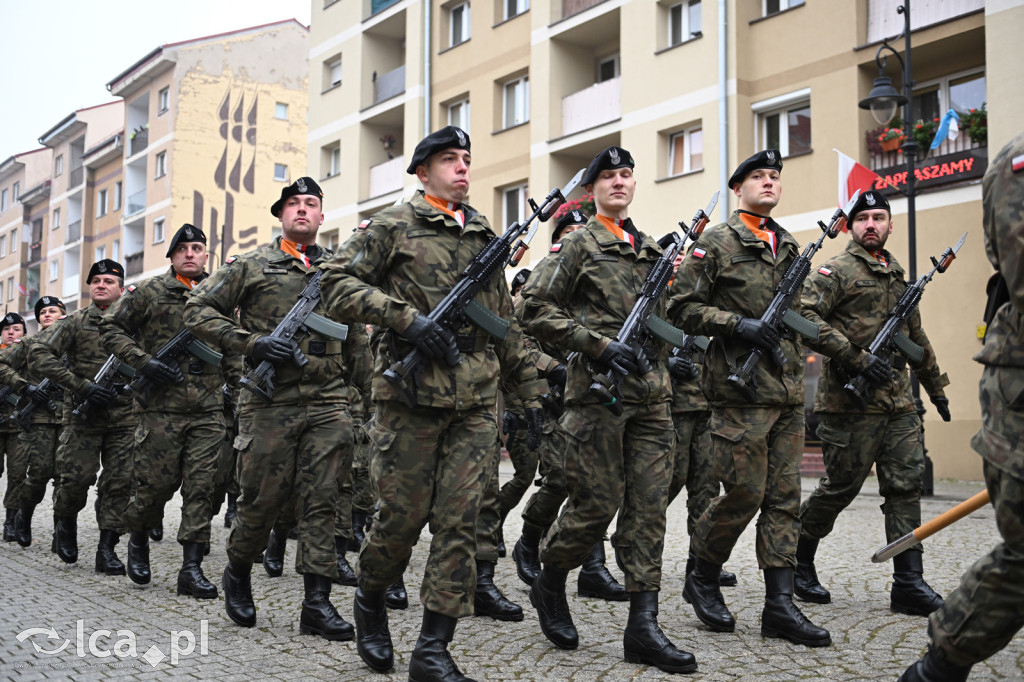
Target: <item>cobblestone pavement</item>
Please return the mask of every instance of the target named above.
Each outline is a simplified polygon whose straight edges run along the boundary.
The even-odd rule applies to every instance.
[[[175,595],[175,581],[182,554],[174,538],[180,511],[178,496],[167,507],[165,540],[152,544],[153,583],[138,588],[125,577],[105,577],[92,572],[97,533],[91,503],[80,516],[80,560],[67,566],[49,552],[51,512],[48,499],[35,513],[35,542],[27,549],[5,542],[0,551],[0,675],[6,679],[145,679],[168,676],[216,680],[283,679],[404,680],[422,615],[417,596],[428,541],[418,544],[406,576],[413,602],[408,610],[390,612],[391,631],[396,645],[396,666],[390,675],[375,675],[360,662],[353,642],[330,643],[297,631],[303,581],[293,570],[294,542],[289,542],[285,576],[271,580],[257,563],[252,576],[259,620],[252,630],[234,626],[225,615],[222,600],[201,601]],[[820,545],[817,562],[820,577],[833,594],[832,605],[800,605],[814,622],[831,630],[834,644],[829,648],[813,649],[760,637],[759,621],[764,589],[754,558],[752,526],[744,535],[726,567],[739,575],[739,586],[722,590],[738,622],[735,634],[712,633],[701,627],[681,595],[687,547],[684,500],[678,499],[670,510],[660,620],[663,629],[679,647],[696,653],[700,671],[685,679],[712,680],[894,680],[926,647],[926,619],[892,614],[887,606],[891,566],[871,564],[870,556],[884,541],[880,501],[873,480],[837,522],[835,532]],[[580,634],[581,647],[573,653],[556,649],[545,640],[510,557],[499,562],[495,579],[509,597],[526,607],[526,620],[514,624],[473,617],[460,622],[451,650],[464,673],[480,680],[650,680],[675,678],[650,667],[624,663],[620,644],[629,604],[578,598],[571,589],[570,605]],[[967,566],[998,541],[991,508],[985,508],[927,541],[925,576],[938,592],[948,595]],[[1000,653],[974,669],[973,679],[1024,679],[1024,636],[1018,636]],[[923,518],[928,520],[981,489],[981,483],[937,481],[935,496],[924,501]],[[217,587],[225,561],[223,516],[215,518],[213,551],[203,566]],[[335,587],[332,599],[350,622],[353,588]],[[512,513],[505,527],[510,549],[519,532],[519,515]],[[500,472],[505,481],[511,476],[511,466],[504,461]],[[803,479],[805,497],[816,481]],[[124,560],[125,539],[116,548]]]

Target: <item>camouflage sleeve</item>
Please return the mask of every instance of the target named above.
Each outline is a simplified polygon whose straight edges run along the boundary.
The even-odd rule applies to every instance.
[[[847,337],[827,323],[836,307],[843,299],[845,288],[841,273],[836,267],[829,276],[814,271],[805,279],[800,299],[803,317],[819,326],[819,339],[801,338],[803,344],[815,351],[832,359],[844,366],[861,372],[867,365],[867,353],[850,342]]]
[[[240,382],[244,372],[244,359],[242,355],[234,352],[229,351],[225,352],[221,364],[221,368],[225,382],[228,386],[234,395],[237,395],[240,388]]]
[[[100,317],[100,343],[106,351],[113,354],[120,360],[138,370],[145,366],[154,357],[142,349],[132,336],[146,324],[149,319],[151,306],[148,288],[141,287],[126,292]]]
[[[1019,134],[998,152],[991,162],[983,180],[983,224],[986,254],[995,269],[1000,273],[1008,288],[1010,300],[1018,314],[1024,314],[1024,222],[1021,218],[1024,183],[1024,174],[1017,163],[1024,147],[1024,134]]]
[[[931,398],[945,397],[943,388],[950,383],[947,375],[941,371],[938,365],[933,347],[923,329],[919,307],[915,307],[907,321],[908,335],[912,340],[924,349],[924,356],[921,363],[909,362],[920,383]]]
[[[244,260],[238,259],[233,261],[229,260],[196,288],[186,304],[183,318],[185,326],[198,338],[208,344],[221,349],[227,354],[248,355],[258,336],[242,328],[233,313],[244,295],[248,277],[248,267]]]
[[[710,304],[714,285],[718,272],[716,252],[703,241],[699,243],[705,253],[699,258],[693,255],[697,242],[691,244],[682,263],[677,271],[669,293],[669,301],[667,311],[670,321],[684,329],[688,333],[709,336],[731,336],[741,316],[736,313],[723,310]]]
[[[506,385],[515,387],[526,408],[540,407],[540,397],[550,391],[546,380],[539,378],[535,356],[528,350],[524,341],[525,336],[516,318],[511,297],[504,285],[504,277],[499,273],[495,276],[501,280],[499,313],[503,317],[510,320],[510,326],[506,338],[495,346],[500,363],[502,382]]]
[[[373,371],[373,359],[369,349],[369,338],[364,324],[360,323],[349,324],[349,332],[344,347],[344,354],[349,377],[349,382],[359,393],[356,399],[361,400],[361,396],[370,394]]]
[[[22,341],[0,351],[0,385],[9,386],[17,393],[21,393],[29,382],[20,375],[18,370],[25,366],[28,346],[28,342]]]
[[[83,393],[91,383],[92,377],[79,377],[59,360],[73,347],[80,315],[75,315],[60,319],[47,329],[39,333],[29,352],[29,362],[39,374],[64,387],[77,393]]]

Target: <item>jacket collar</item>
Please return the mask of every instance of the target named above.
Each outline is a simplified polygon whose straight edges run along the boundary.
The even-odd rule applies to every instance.
[[[642,239],[641,247],[637,253],[627,242],[619,239],[606,228],[602,223],[592,216],[588,221],[584,229],[588,230],[597,242],[602,251],[609,252],[615,252],[623,256],[633,256],[638,259],[651,260],[657,260],[664,252],[656,241],[638,231]]]
[[[846,247],[845,251],[855,257],[860,259],[865,262],[872,271],[891,273],[897,274],[900,278],[904,278],[905,272],[903,268],[890,252],[884,249],[882,251],[884,256],[888,261],[889,265],[887,268],[877,261],[873,254],[857,243],[850,239]]]
[[[409,202],[417,217],[428,222],[439,222],[451,228],[460,229],[455,220],[438,210],[425,199],[423,190],[418,190]],[[473,231],[486,232],[489,236],[495,234],[484,221],[480,220],[480,214],[469,205],[463,202],[458,206],[464,212],[465,220],[465,226],[464,231],[468,232]]]

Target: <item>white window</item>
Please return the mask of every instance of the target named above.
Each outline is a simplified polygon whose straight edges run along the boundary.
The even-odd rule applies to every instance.
[[[468,133],[470,132],[470,103],[468,98],[448,105],[448,124],[460,128]]]
[[[121,209],[123,198],[123,190],[122,181],[116,181],[114,188],[114,198],[113,200],[114,204],[112,210],[116,211]]]
[[[932,122],[936,118],[940,119],[950,107],[962,115],[973,109],[980,109],[986,102],[986,79],[984,71],[976,71],[948,76],[938,80],[918,84],[914,87],[911,118],[913,124],[919,119]]]
[[[120,260],[120,239],[115,239],[112,245],[112,249],[111,258],[116,261]]]
[[[0,256],[5,255],[6,251],[6,247],[7,239],[6,235],[0,235]]]
[[[0,281],[0,300],[2,300],[3,296],[4,287],[2,281]]]
[[[164,231],[165,222],[163,218],[159,218],[154,221],[153,232],[153,242],[154,244],[163,242],[165,237]]]
[[[757,135],[756,148],[761,149],[779,149],[784,157],[811,152],[811,123],[810,90],[805,89],[797,92],[756,103],[752,106],[757,122]]]
[[[58,155],[54,162],[54,175],[58,176],[62,175],[63,171],[63,155]]]
[[[762,0],[762,16],[767,16],[804,4],[804,0]]]
[[[20,183],[18,182],[13,183],[12,198],[12,202],[18,202],[20,195]]]
[[[324,62],[323,71],[323,92],[336,87],[340,86],[342,79],[342,62],[341,55],[339,54],[330,58]]]
[[[49,281],[56,281],[58,277],[59,272],[58,261],[56,259],[49,261]]]
[[[284,164],[280,164],[274,163],[274,180],[277,181],[287,182],[288,177],[287,170],[287,166]]]
[[[670,7],[668,17],[668,46],[674,46],[702,35],[701,10],[701,0],[686,0]]]
[[[9,277],[7,283],[7,291],[8,289],[7,300],[9,301],[13,301],[15,297],[15,282],[13,277]],[[56,279],[56,277],[53,278]]]
[[[503,227],[509,227],[513,222],[522,221],[526,216],[526,210],[528,194],[528,184],[517,185],[503,190],[502,209]]]
[[[503,19],[509,19],[525,12],[529,9],[529,0],[502,0],[504,11]]]
[[[96,217],[99,218],[105,216],[108,211],[107,207],[108,201],[108,189],[102,189],[97,192],[96,209]]]
[[[155,178],[159,178],[166,175],[166,152],[159,152],[155,158]]]
[[[449,47],[453,47],[462,43],[470,38],[470,4],[466,2],[453,6],[449,11]]]
[[[8,207],[8,189],[4,188],[0,193],[0,212],[6,211]]]
[[[53,218],[51,224],[51,229],[55,230],[60,228],[61,224],[61,208],[56,208],[53,212]]]
[[[321,175],[325,178],[330,178],[340,174],[340,141],[335,143],[322,147],[322,163],[323,165]]]
[[[95,252],[95,257],[94,262],[97,262],[106,258],[106,246],[105,245],[96,247]]]
[[[169,108],[169,87],[164,87],[158,93],[158,115],[167,112]]]
[[[10,234],[11,243],[10,248],[10,253],[14,253],[17,251],[18,237],[18,233],[16,228]]]
[[[598,59],[596,73],[596,82],[600,83],[609,80],[619,77],[620,73],[620,60],[619,53],[599,60]]]
[[[527,122],[529,118],[529,80],[527,75],[505,83],[503,90],[503,110],[504,114],[503,127],[507,128]]]
[[[275,118],[282,120],[288,120],[288,103],[277,102],[275,105]],[[340,83],[340,76],[339,81]]]

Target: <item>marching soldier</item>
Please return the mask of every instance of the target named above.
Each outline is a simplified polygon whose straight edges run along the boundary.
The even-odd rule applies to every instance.
[[[116,382],[98,384],[93,379],[109,357],[100,344],[100,322],[104,311],[122,296],[124,269],[116,260],[104,259],[93,264],[86,279],[92,303],[62,318],[39,334],[29,351],[29,365],[42,376],[65,388],[65,407],[56,458],[57,481],[54,494],[54,506],[57,555],[66,563],[76,563],[78,556],[77,533],[77,515],[86,504],[88,491],[102,465],[97,488],[97,523],[100,533],[95,569],[108,575],[125,575],[125,567],[115,553],[115,546],[126,529],[123,514],[129,500],[133,465],[132,455],[136,420],[132,412],[131,399],[121,393],[122,384],[130,380],[122,373]],[[80,403],[84,408],[75,414]]]
[[[18,430],[15,425],[0,416],[0,475],[4,470],[3,458],[7,458],[8,484],[4,499],[6,513],[3,528],[3,541],[12,543],[15,539],[15,519],[18,509],[18,497],[24,480],[27,463],[17,458],[14,453]],[[24,319],[16,312],[6,314],[0,321],[0,351],[10,348],[18,343],[25,331]]]
[[[756,547],[758,563],[764,574],[766,596],[760,632],[767,637],[781,637],[806,646],[827,646],[832,642],[828,631],[811,623],[792,601],[800,496],[799,462],[803,451],[804,417],[803,366],[799,341],[791,337],[780,338],[777,332],[759,319],[772,299],[775,287],[799,252],[798,242],[770,217],[781,196],[781,153],[773,149],[760,152],[741,163],[728,181],[738,200],[738,210],[723,224],[706,229],[679,266],[671,292],[669,315],[689,333],[714,337],[705,358],[702,380],[713,410],[709,423],[715,468],[725,487],[724,495],[713,499],[702,515],[689,545],[696,558],[694,569],[685,580],[684,598],[692,604],[699,619],[713,631],[733,632],[736,621],[725,605],[719,585],[723,563],[728,559],[741,533],[759,512]],[[757,398],[752,402],[725,378],[741,364],[755,344],[769,354],[778,346],[786,357],[782,367],[767,359],[756,367]]]
[[[1024,134],[1019,134],[992,159],[983,179],[983,223],[987,256],[997,272],[990,282],[990,295],[986,318],[988,325],[983,348],[974,358],[985,366],[979,386],[983,428],[972,439],[972,447],[984,458],[984,473],[1002,542],[966,570],[959,586],[929,618],[930,645],[924,657],[909,667],[900,678],[900,682],[964,682],[972,666],[1003,649],[1024,625],[1024,528],[1021,511],[1024,507],[1024,378],[1024,222],[1020,219],[1024,208]]]
[[[351,465],[353,436],[348,404],[350,379],[358,382],[366,370],[366,334],[356,325],[330,335],[318,332],[296,335],[298,342],[271,335],[331,253],[314,242],[322,221],[322,190],[312,178],[303,177],[282,189],[280,198],[271,206],[271,214],[282,221],[282,236],[252,252],[231,257],[196,289],[186,304],[184,320],[190,331],[207,343],[247,357],[253,369],[266,360],[274,366],[272,403],[248,389],[238,395],[239,434],[235,441],[241,497],[227,544],[228,563],[222,576],[226,613],[238,626],[253,627],[257,618],[251,590],[251,565],[265,547],[273,522],[284,509],[300,509],[296,570],[303,575],[305,592],[299,631],[332,640],[351,640],[354,631],[330,603],[331,580],[338,577],[334,543],[334,511],[339,473]],[[296,350],[303,353],[307,362],[297,367]]]
[[[539,263],[523,292],[526,331],[543,342],[577,353],[569,362],[562,427],[567,434],[564,465],[570,501],[554,525],[541,559],[542,570],[529,591],[545,636],[559,648],[577,649],[578,635],[565,597],[567,572],[581,565],[619,511],[613,546],[625,575],[630,608],[623,640],[625,661],[649,664],[668,672],[692,672],[698,668],[694,656],[675,647],[658,626],[657,620],[672,448],[675,440],[670,412],[671,389],[663,346],[654,341],[643,351],[653,369],[640,377],[637,357],[632,347],[616,339],[652,266],[663,254],[659,244],[638,231],[627,214],[636,188],[633,159],[627,150],[613,145],[596,155],[581,182],[594,196],[596,212],[584,228],[562,238],[556,256]],[[589,390],[594,372],[614,369],[621,376],[621,415],[614,414]]]
[[[434,533],[420,594],[424,612],[420,635],[410,660],[410,680],[465,680],[447,651],[459,619],[473,614],[472,595],[477,581],[476,552],[477,517],[492,458],[496,456],[497,426],[494,413],[500,375],[505,384],[516,384],[538,441],[543,420],[539,398],[547,388],[530,363],[514,318],[503,341],[495,340],[471,322],[449,333],[427,316],[457,281],[464,267],[495,237],[488,221],[464,201],[470,189],[470,136],[450,125],[426,137],[417,145],[407,172],[415,175],[424,186],[409,202],[384,210],[363,222],[326,269],[325,284],[331,313],[382,327],[372,391],[376,414],[368,430],[376,449],[373,468],[380,506],[359,556],[355,611],[358,653],[371,669],[384,672],[393,666],[393,647],[387,624],[385,590],[405,571],[412,549],[428,520]],[[387,381],[382,372],[415,348],[427,358],[409,408],[401,388]],[[503,273],[496,273],[474,300],[507,320],[514,314]]]
[[[144,585],[150,583],[149,530],[161,524],[164,506],[180,486],[183,497],[178,537],[183,549],[183,564],[177,578],[177,593],[205,600],[217,597],[216,587],[207,580],[201,568],[205,545],[210,541],[214,480],[225,427],[222,415],[222,386],[224,382],[219,353],[194,341],[176,357],[156,358],[156,353],[184,330],[183,311],[196,286],[206,278],[206,234],[190,224],[184,224],[174,235],[166,253],[171,262],[167,272],[129,287],[126,294],[106,312],[101,321],[101,341],[105,348],[149,380],[151,390],[136,395],[137,430],[135,435],[134,468],[131,497],[125,513],[125,522],[131,534],[127,546],[127,575],[134,583]]]
[[[819,350],[827,356],[818,384],[814,411],[822,417],[817,432],[821,439],[826,475],[800,509],[801,528],[796,557],[795,594],[805,601],[828,604],[831,595],[818,581],[813,560],[819,541],[830,533],[838,514],[854,500],[874,465],[878,478],[888,543],[910,533],[921,524],[920,496],[924,459],[921,425],[912,397],[909,370],[896,371],[866,349],[886,322],[891,311],[907,288],[903,268],[884,246],[893,229],[889,203],[882,194],[871,189],[860,195],[849,216],[851,240],[842,254],[829,259],[810,273],[803,286],[802,305],[805,316],[819,326]],[[922,578],[922,553],[919,546],[895,556],[890,608],[897,613],[925,616],[941,606],[942,600]],[[920,310],[915,309],[908,321],[908,337],[925,350],[923,362],[910,364],[945,422],[951,418],[942,388],[950,382],[936,364],[935,354],[921,324]],[[843,387],[851,378],[863,372],[871,379],[865,407],[860,405]]]

